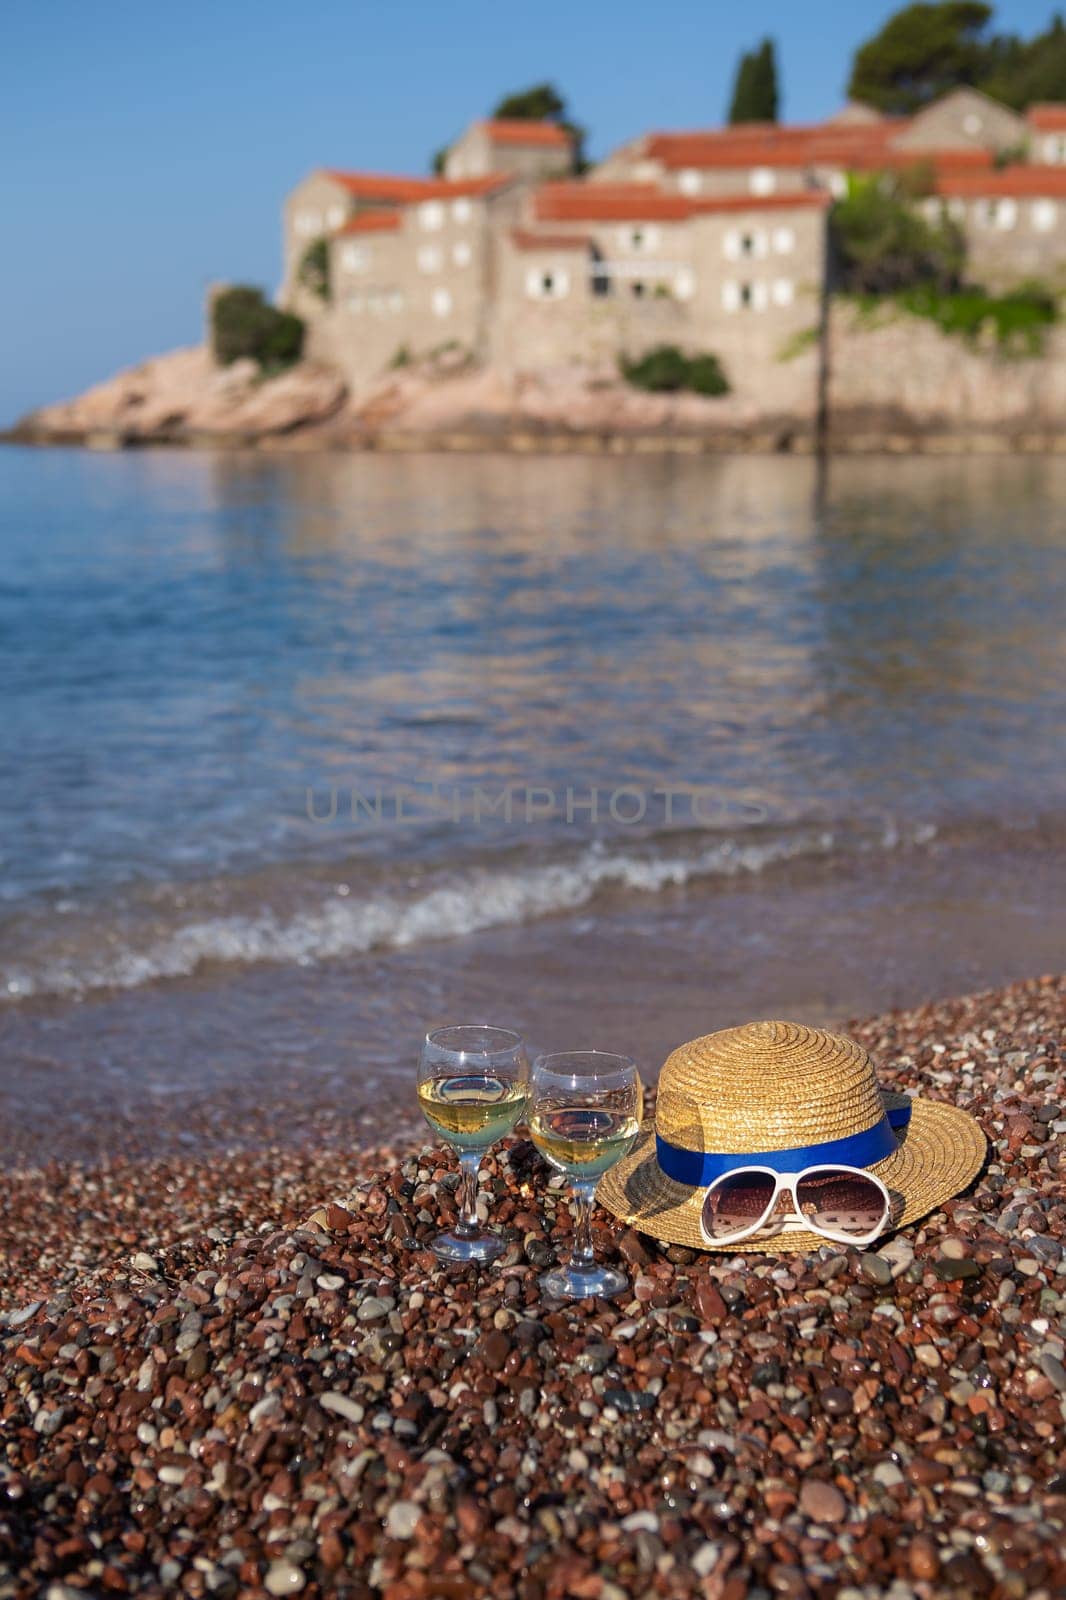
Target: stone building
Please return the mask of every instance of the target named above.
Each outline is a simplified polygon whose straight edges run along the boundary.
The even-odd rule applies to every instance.
[[[826,209],[853,176],[918,169],[930,217],[946,211],[967,234],[971,276],[996,288],[1038,277],[1056,284],[1066,276],[1066,106],[1036,106],[1023,117],[976,91],[963,88],[909,118],[884,117],[866,107],[850,106],[823,123],[798,126],[751,124],[705,131],[649,133],[626,143],[580,179],[573,176],[574,139],[554,122],[475,121],[445,153],[442,177],[410,177],[321,169],[299,184],[285,203],[283,301],[307,319],[309,354],[337,365],[357,390],[397,363],[442,351],[513,374],[570,364],[606,370],[663,342],[719,356],[738,395],[786,394],[797,382],[811,383],[809,364],[790,365],[788,354],[813,339],[820,323],[827,275]],[[303,281],[301,266],[311,244],[328,256],[330,297],[325,301]]]

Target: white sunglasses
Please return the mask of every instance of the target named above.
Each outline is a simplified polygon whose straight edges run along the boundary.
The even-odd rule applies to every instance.
[[[797,1224],[832,1241],[856,1245],[867,1245],[885,1229],[892,1208],[889,1193],[882,1181],[868,1170],[839,1165],[812,1166],[794,1174],[782,1174],[762,1165],[739,1168],[716,1179],[707,1191],[701,1214],[701,1230],[707,1245],[734,1242],[752,1237],[774,1220],[766,1235],[770,1236]],[[781,1195],[791,1197],[792,1213],[774,1216]]]

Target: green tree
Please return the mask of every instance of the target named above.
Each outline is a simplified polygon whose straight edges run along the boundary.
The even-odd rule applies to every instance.
[[[775,51],[773,40],[766,37],[757,49],[743,54],[738,65],[728,120],[732,124],[756,121],[761,122],[777,122],[779,97]]]
[[[838,277],[846,290],[858,293],[889,293],[923,284],[947,291],[958,287],[965,266],[965,240],[955,223],[945,217],[930,223],[913,209],[914,182],[881,175],[851,182],[848,196],[833,208],[831,223]]]
[[[238,285],[217,293],[211,307],[212,351],[219,365],[227,365],[241,358],[251,358],[268,370],[281,368],[292,364],[299,359],[303,347],[304,325],[301,319],[289,313],[279,311],[265,300],[261,290],[248,285]]]
[[[496,105],[491,114],[494,119],[553,121],[570,134],[574,142],[574,170],[582,173],[588,166],[583,149],[587,131],[572,119],[565,99],[551,83],[546,82],[504,96]]]
[[[860,47],[855,56],[848,88],[849,97],[888,113],[910,114],[957,86],[977,84],[986,76],[1004,44],[981,37],[992,15],[992,7],[980,0],[943,0],[939,3],[914,3],[895,13],[875,36]]]
[[[328,240],[324,237],[319,237],[309,244],[301,259],[297,272],[297,280],[300,285],[327,303],[331,300],[330,262]]]
[[[988,93],[1019,110],[1040,101],[1066,101],[1066,24],[1060,14],[1055,14],[1046,31],[1027,41],[1008,36],[993,40],[988,71],[980,86]]]
[[[497,104],[492,114],[493,118],[503,119],[563,121],[567,107],[564,99],[552,84],[547,82],[504,96]]]

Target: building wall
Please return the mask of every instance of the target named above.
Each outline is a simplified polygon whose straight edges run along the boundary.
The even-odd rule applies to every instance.
[[[326,173],[318,171],[311,174],[291,191],[283,205],[283,273],[282,302],[302,315],[315,313],[315,304],[305,308],[305,301],[316,299],[300,292],[295,282],[295,275],[306,250],[315,239],[334,233],[352,213],[352,201],[349,192]]]
[[[519,249],[508,239],[501,242],[499,290],[492,320],[491,359],[504,375],[570,365],[615,365],[622,351],[635,357],[658,343],[684,343],[688,322],[685,306],[674,298],[649,295],[639,298],[621,289],[604,296],[593,293],[593,258],[589,249]]]
[[[353,387],[363,386],[384,371],[402,349],[415,358],[449,345],[476,357],[484,354],[486,309],[488,302],[488,205],[484,199],[467,198],[425,202],[404,209],[398,232],[343,235],[331,242],[332,305],[316,318],[309,332],[309,354],[338,364]]]
[[[684,224],[662,225],[642,279],[630,276],[638,252],[624,250],[620,224],[598,224],[586,229],[602,259],[577,249],[517,249],[508,239],[501,247],[500,292],[494,310],[490,351],[493,364],[506,374],[574,364],[615,366],[621,354],[636,358],[659,343],[677,344],[691,353],[712,352],[721,357],[734,394],[765,409],[779,408],[813,416],[817,400],[811,360],[793,362],[788,357],[819,324],[825,260],[825,220],[823,211],[788,209],[701,217]],[[612,292],[596,295],[592,284],[609,272]],[[644,293],[633,293],[635,283],[644,283]],[[657,281],[667,293],[655,293]]]
[[[812,169],[801,166],[775,166],[663,169],[662,186],[672,192],[715,198],[748,195],[763,197],[778,193],[795,193],[813,187]]]
[[[926,213],[932,220],[942,208],[963,228],[967,250],[967,274],[982,285],[998,290],[1036,279],[1058,290],[1066,289],[1066,198],[997,197],[925,201]]]
[[[791,360],[800,344],[812,341],[820,322],[826,265],[826,216],[820,207],[710,214],[692,220],[694,291],[690,308],[700,347],[711,349],[721,358],[734,390],[766,407],[813,412],[816,398],[812,388],[810,363]]]
[[[475,123],[450,147],[445,160],[444,175],[449,179],[477,177],[496,172],[513,173],[517,176],[534,180],[568,175],[572,169],[572,159],[566,148],[553,146],[526,146],[494,141],[484,124]]]
[[[945,96],[912,118],[907,128],[892,140],[894,149],[922,151],[952,148],[1006,150],[1021,147],[1027,141],[1028,127],[1023,118],[989,97],[971,89],[961,89]]]

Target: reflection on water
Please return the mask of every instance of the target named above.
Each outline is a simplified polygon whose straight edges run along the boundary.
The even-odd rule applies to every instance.
[[[604,834],[642,843],[653,882],[682,882],[707,845],[689,841],[680,869],[663,872],[665,805],[653,797],[638,825],[544,816],[528,827],[428,820],[403,829],[307,822],[306,791],[417,785],[574,788],[698,786],[719,796],[731,816],[754,803],[768,862],[792,856],[795,826],[830,823],[829,851],[870,825],[942,830],[968,821],[1014,824],[1062,809],[1064,644],[1061,622],[1066,463],[1050,459],[840,460],[828,466],[779,458],[525,458],[6,453],[0,459],[0,679],[6,687],[0,734],[0,944],[30,944],[90,916],[102,942],[130,946],[116,919],[147,893],[168,938],[196,918],[259,915],[269,929],[300,911],[303,888],[331,872],[389,916],[409,915],[414,871],[484,904],[478,873],[495,850],[555,871]],[[522,878],[514,904],[543,908],[542,879]],[[628,857],[613,878],[592,858],[585,881],[629,881]],[[447,927],[467,926],[466,901]]]

